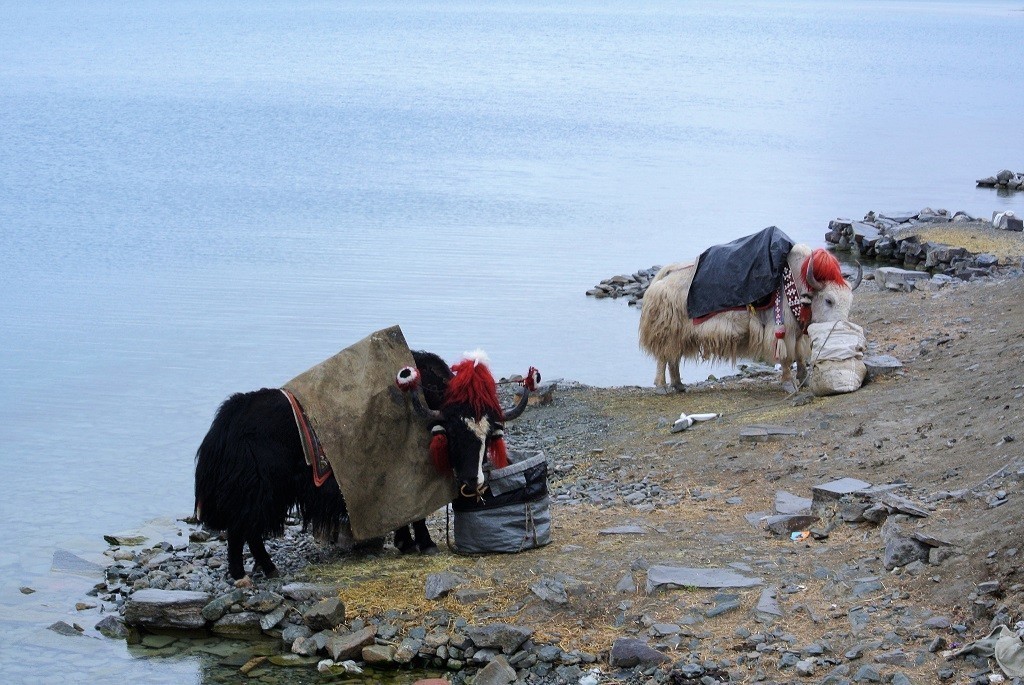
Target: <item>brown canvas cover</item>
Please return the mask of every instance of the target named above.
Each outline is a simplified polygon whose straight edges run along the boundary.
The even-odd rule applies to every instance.
[[[402,367],[415,364],[399,325],[376,332],[299,375],[283,386],[297,397],[318,436],[344,496],[349,514],[352,537],[358,541],[382,536],[400,526],[425,517],[453,500],[456,494],[454,479],[437,473],[429,459],[430,426],[412,410],[410,399],[395,386],[396,375]]]

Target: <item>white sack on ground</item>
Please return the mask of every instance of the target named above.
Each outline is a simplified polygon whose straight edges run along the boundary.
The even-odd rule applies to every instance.
[[[863,330],[860,326],[848,321],[811,324],[808,328],[808,333],[811,339],[812,349],[809,387],[814,394],[819,396],[852,392],[860,388],[866,375],[866,367],[862,361],[866,347],[866,341]]]

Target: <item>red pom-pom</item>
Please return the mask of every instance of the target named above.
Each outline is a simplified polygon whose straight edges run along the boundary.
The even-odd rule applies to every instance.
[[[507,448],[503,439],[499,437],[491,441],[488,452],[488,459],[492,467],[496,469],[504,468],[508,466]]]
[[[848,287],[849,285],[844,279],[839,261],[833,254],[822,248],[814,249],[810,258],[805,259],[800,269],[800,274],[805,286],[808,287],[806,280],[808,265],[813,259],[813,271],[815,280],[822,284],[831,283]]]
[[[526,388],[530,391],[535,391],[541,380],[541,376],[539,371],[535,367],[531,366],[528,371],[523,383]]]
[[[437,471],[442,474],[447,474],[451,470],[448,453],[448,442],[445,433],[435,433],[431,440],[429,448],[431,459],[434,466]]]
[[[774,334],[776,339],[780,340],[785,338],[786,332],[785,328],[780,326],[781,327],[776,327]]]

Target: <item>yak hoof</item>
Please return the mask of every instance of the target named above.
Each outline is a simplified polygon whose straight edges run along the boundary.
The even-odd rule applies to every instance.
[[[784,391],[791,394],[797,392],[797,387],[795,382],[791,379],[783,382],[782,387]]]
[[[246,575],[234,581],[234,586],[237,588],[253,588],[253,581],[249,575]]]
[[[677,385],[675,384],[672,386],[676,392],[680,393],[684,393],[686,392],[686,388],[684,384],[681,383]]]
[[[659,395],[668,395],[674,392],[675,390],[672,386],[661,385],[660,386],[656,386],[654,392]]]
[[[436,544],[432,544],[427,546],[420,549],[420,553],[427,556],[434,556],[440,554],[440,551]]]

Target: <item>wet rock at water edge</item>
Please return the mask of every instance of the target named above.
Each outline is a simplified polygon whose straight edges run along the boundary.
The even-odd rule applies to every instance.
[[[343,635],[334,635],[329,638],[326,645],[327,652],[334,661],[338,662],[350,659],[359,659],[363,648],[374,643],[376,632],[376,627],[370,626],[361,630]]]
[[[497,623],[481,626],[470,626],[466,627],[466,633],[476,647],[500,649],[504,654],[512,654],[528,639],[533,636],[534,631],[529,628],[507,624]]]
[[[49,626],[48,629],[61,635],[68,636],[82,636],[82,630],[64,621],[58,621]]]
[[[210,597],[207,593],[190,591],[173,590],[145,589],[137,591],[129,597],[125,605],[124,619],[127,624],[152,629],[181,629],[186,630],[202,628],[207,622],[202,613],[203,608],[209,603]]]
[[[95,625],[95,629],[107,638],[116,639],[127,639],[129,632],[127,627],[121,617],[113,615],[108,615]]]
[[[303,617],[303,621],[311,630],[315,631],[332,629],[345,621],[345,605],[338,597],[330,597],[321,600],[306,612]]]

